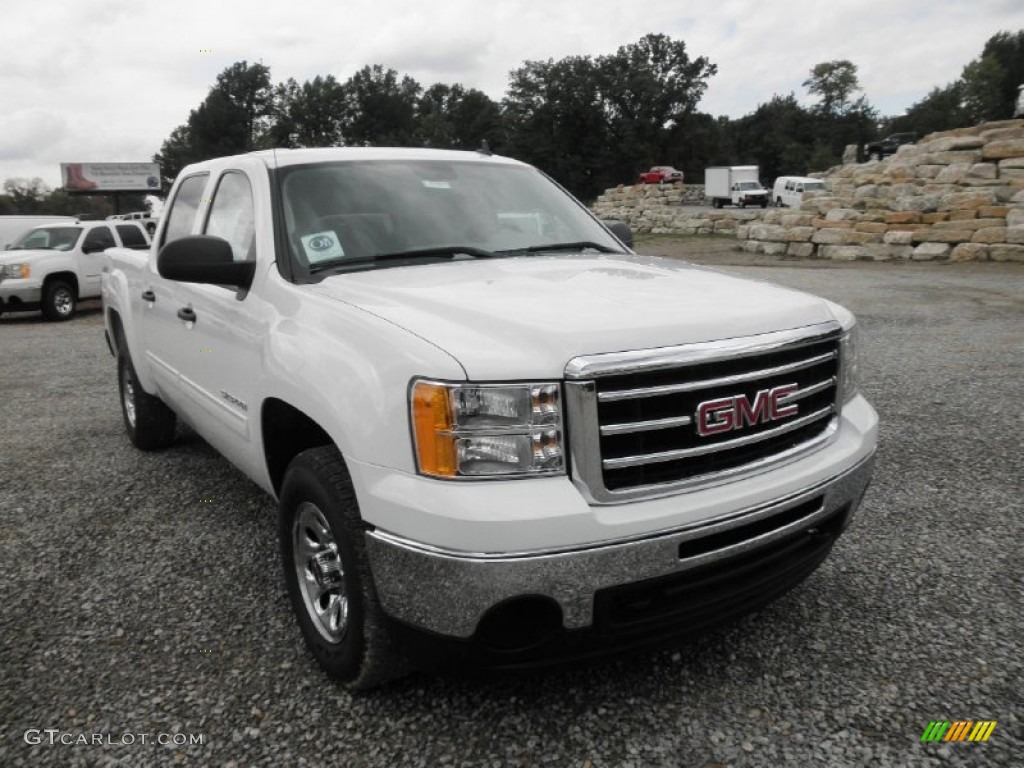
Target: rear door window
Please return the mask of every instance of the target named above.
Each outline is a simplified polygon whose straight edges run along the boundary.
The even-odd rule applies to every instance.
[[[82,248],[83,252],[96,252],[117,246],[113,234],[108,226],[104,225],[91,229],[82,244]]]
[[[139,226],[134,224],[124,224],[115,226],[124,246],[129,248],[144,249],[148,247],[146,238]]]

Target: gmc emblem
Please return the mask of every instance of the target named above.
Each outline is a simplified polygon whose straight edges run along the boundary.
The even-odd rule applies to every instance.
[[[744,395],[705,401],[698,405],[696,416],[698,434],[703,437],[741,429],[747,426],[774,421],[796,415],[798,411],[797,404],[780,405],[780,401],[799,390],[795,383],[758,391],[752,402]]]

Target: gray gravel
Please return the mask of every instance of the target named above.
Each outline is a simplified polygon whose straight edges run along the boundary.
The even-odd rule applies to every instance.
[[[797,766],[1024,765],[1022,637],[1022,381],[1024,377],[1024,268],[1013,265],[778,265],[722,268],[822,293],[857,311],[863,327],[863,388],[882,415],[878,473],[857,521],[813,578],[763,611],[676,649],[638,654],[588,668],[487,680],[418,675],[356,698],[328,683],[305,651],[289,610],[279,570],[272,501],[188,431],[171,450],[153,456],[134,451],[123,434],[113,361],[104,347],[99,309],[86,310],[68,324],[47,324],[36,315],[3,316],[0,326],[0,766],[193,764],[200,765],[549,766]],[[920,734],[935,719],[995,719],[999,723],[987,744],[922,745]],[[25,730],[49,728],[114,744],[25,744]],[[177,747],[151,743],[161,736],[182,739],[201,735],[204,743]]]

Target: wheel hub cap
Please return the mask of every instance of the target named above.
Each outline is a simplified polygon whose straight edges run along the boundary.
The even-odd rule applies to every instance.
[[[54,301],[55,309],[62,315],[70,314],[72,303],[72,299],[70,293],[64,290],[60,290],[55,294]]]
[[[312,502],[302,502],[296,511],[292,533],[293,556],[299,589],[309,617],[317,630],[326,641],[333,643],[340,643],[347,632],[349,603],[344,570],[334,534],[323,512]]]
[[[136,411],[134,399],[134,389],[129,375],[125,372],[123,384],[123,399],[126,416],[130,425],[134,428],[136,421]]]

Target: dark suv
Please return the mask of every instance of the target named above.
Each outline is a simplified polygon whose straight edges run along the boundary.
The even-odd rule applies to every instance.
[[[866,153],[869,159],[874,158],[880,160],[889,155],[894,154],[901,145],[916,142],[918,139],[918,134],[914,132],[908,132],[904,133],[895,133],[881,140],[870,143],[866,145]]]

